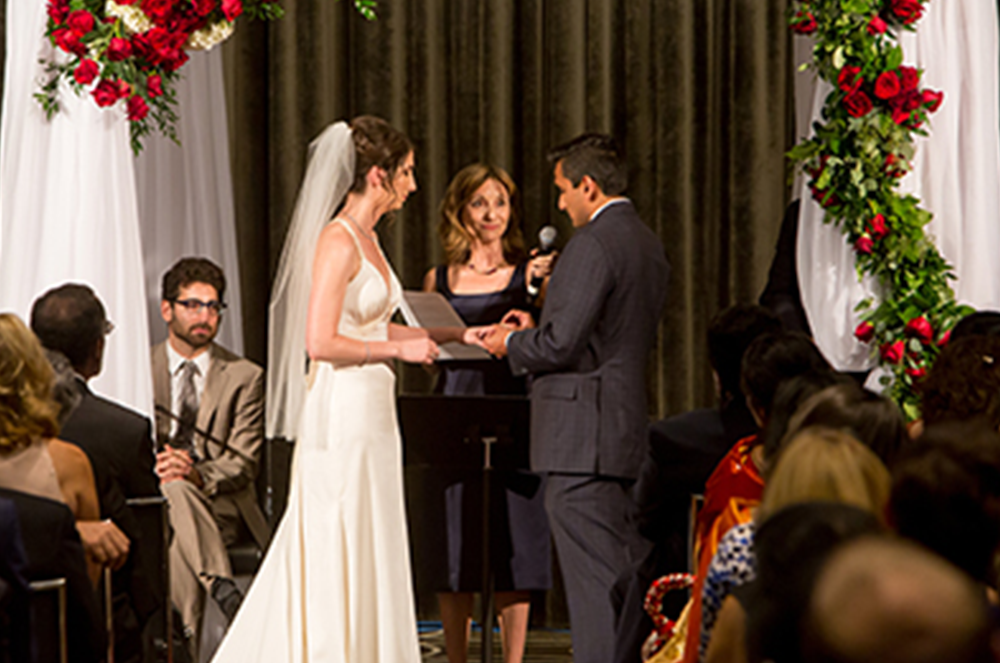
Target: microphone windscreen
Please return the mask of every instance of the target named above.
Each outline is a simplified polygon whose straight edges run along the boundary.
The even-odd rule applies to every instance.
[[[538,236],[539,244],[539,248],[544,251],[550,250],[553,246],[556,240],[558,233],[556,228],[551,225],[547,225],[540,229]]]

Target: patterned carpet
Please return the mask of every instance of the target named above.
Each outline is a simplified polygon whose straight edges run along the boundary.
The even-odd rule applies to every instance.
[[[530,629],[528,635],[524,663],[572,663],[571,640],[569,631],[548,629]],[[444,649],[443,633],[440,628],[440,624],[421,622],[420,640],[424,663],[447,663],[447,658]],[[481,660],[480,634],[478,629],[474,629],[470,644],[468,663],[476,663]],[[499,633],[494,638],[494,663],[503,663]]]

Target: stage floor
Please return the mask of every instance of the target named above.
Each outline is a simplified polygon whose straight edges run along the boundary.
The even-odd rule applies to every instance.
[[[569,631],[553,629],[530,629],[528,635],[524,663],[572,663],[571,640]],[[420,626],[420,640],[424,663],[447,663],[447,658],[444,649],[444,638],[439,624],[422,622]],[[468,662],[475,663],[481,660],[480,634],[477,628],[472,633]],[[503,663],[499,632],[494,635],[494,663]]]

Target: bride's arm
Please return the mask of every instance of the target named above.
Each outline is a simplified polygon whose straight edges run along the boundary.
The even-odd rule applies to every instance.
[[[311,359],[330,362],[336,365],[357,365],[396,358],[411,362],[430,363],[437,354],[437,346],[428,338],[391,338],[387,341],[363,341],[342,336],[338,332],[346,290],[349,282],[361,267],[361,258],[348,231],[338,224],[328,224],[320,234],[314,261],[306,331],[306,348]]]
[[[438,344],[453,342],[469,344],[479,344],[467,328],[457,327],[436,327],[424,328],[393,324],[389,325],[389,340],[404,340],[420,338],[424,339],[429,338]]]

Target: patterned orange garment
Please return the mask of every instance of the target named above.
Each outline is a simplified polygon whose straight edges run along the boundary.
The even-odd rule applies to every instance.
[[[694,557],[697,561],[696,578],[693,588],[685,649],[685,663],[697,663],[699,655],[702,593],[705,575],[721,539],[732,526],[752,521],[753,510],[761,501],[764,483],[759,471],[752,460],[750,452],[756,444],[757,434],[740,439],[718,465],[706,483],[705,502],[698,515],[695,532],[695,544]]]

